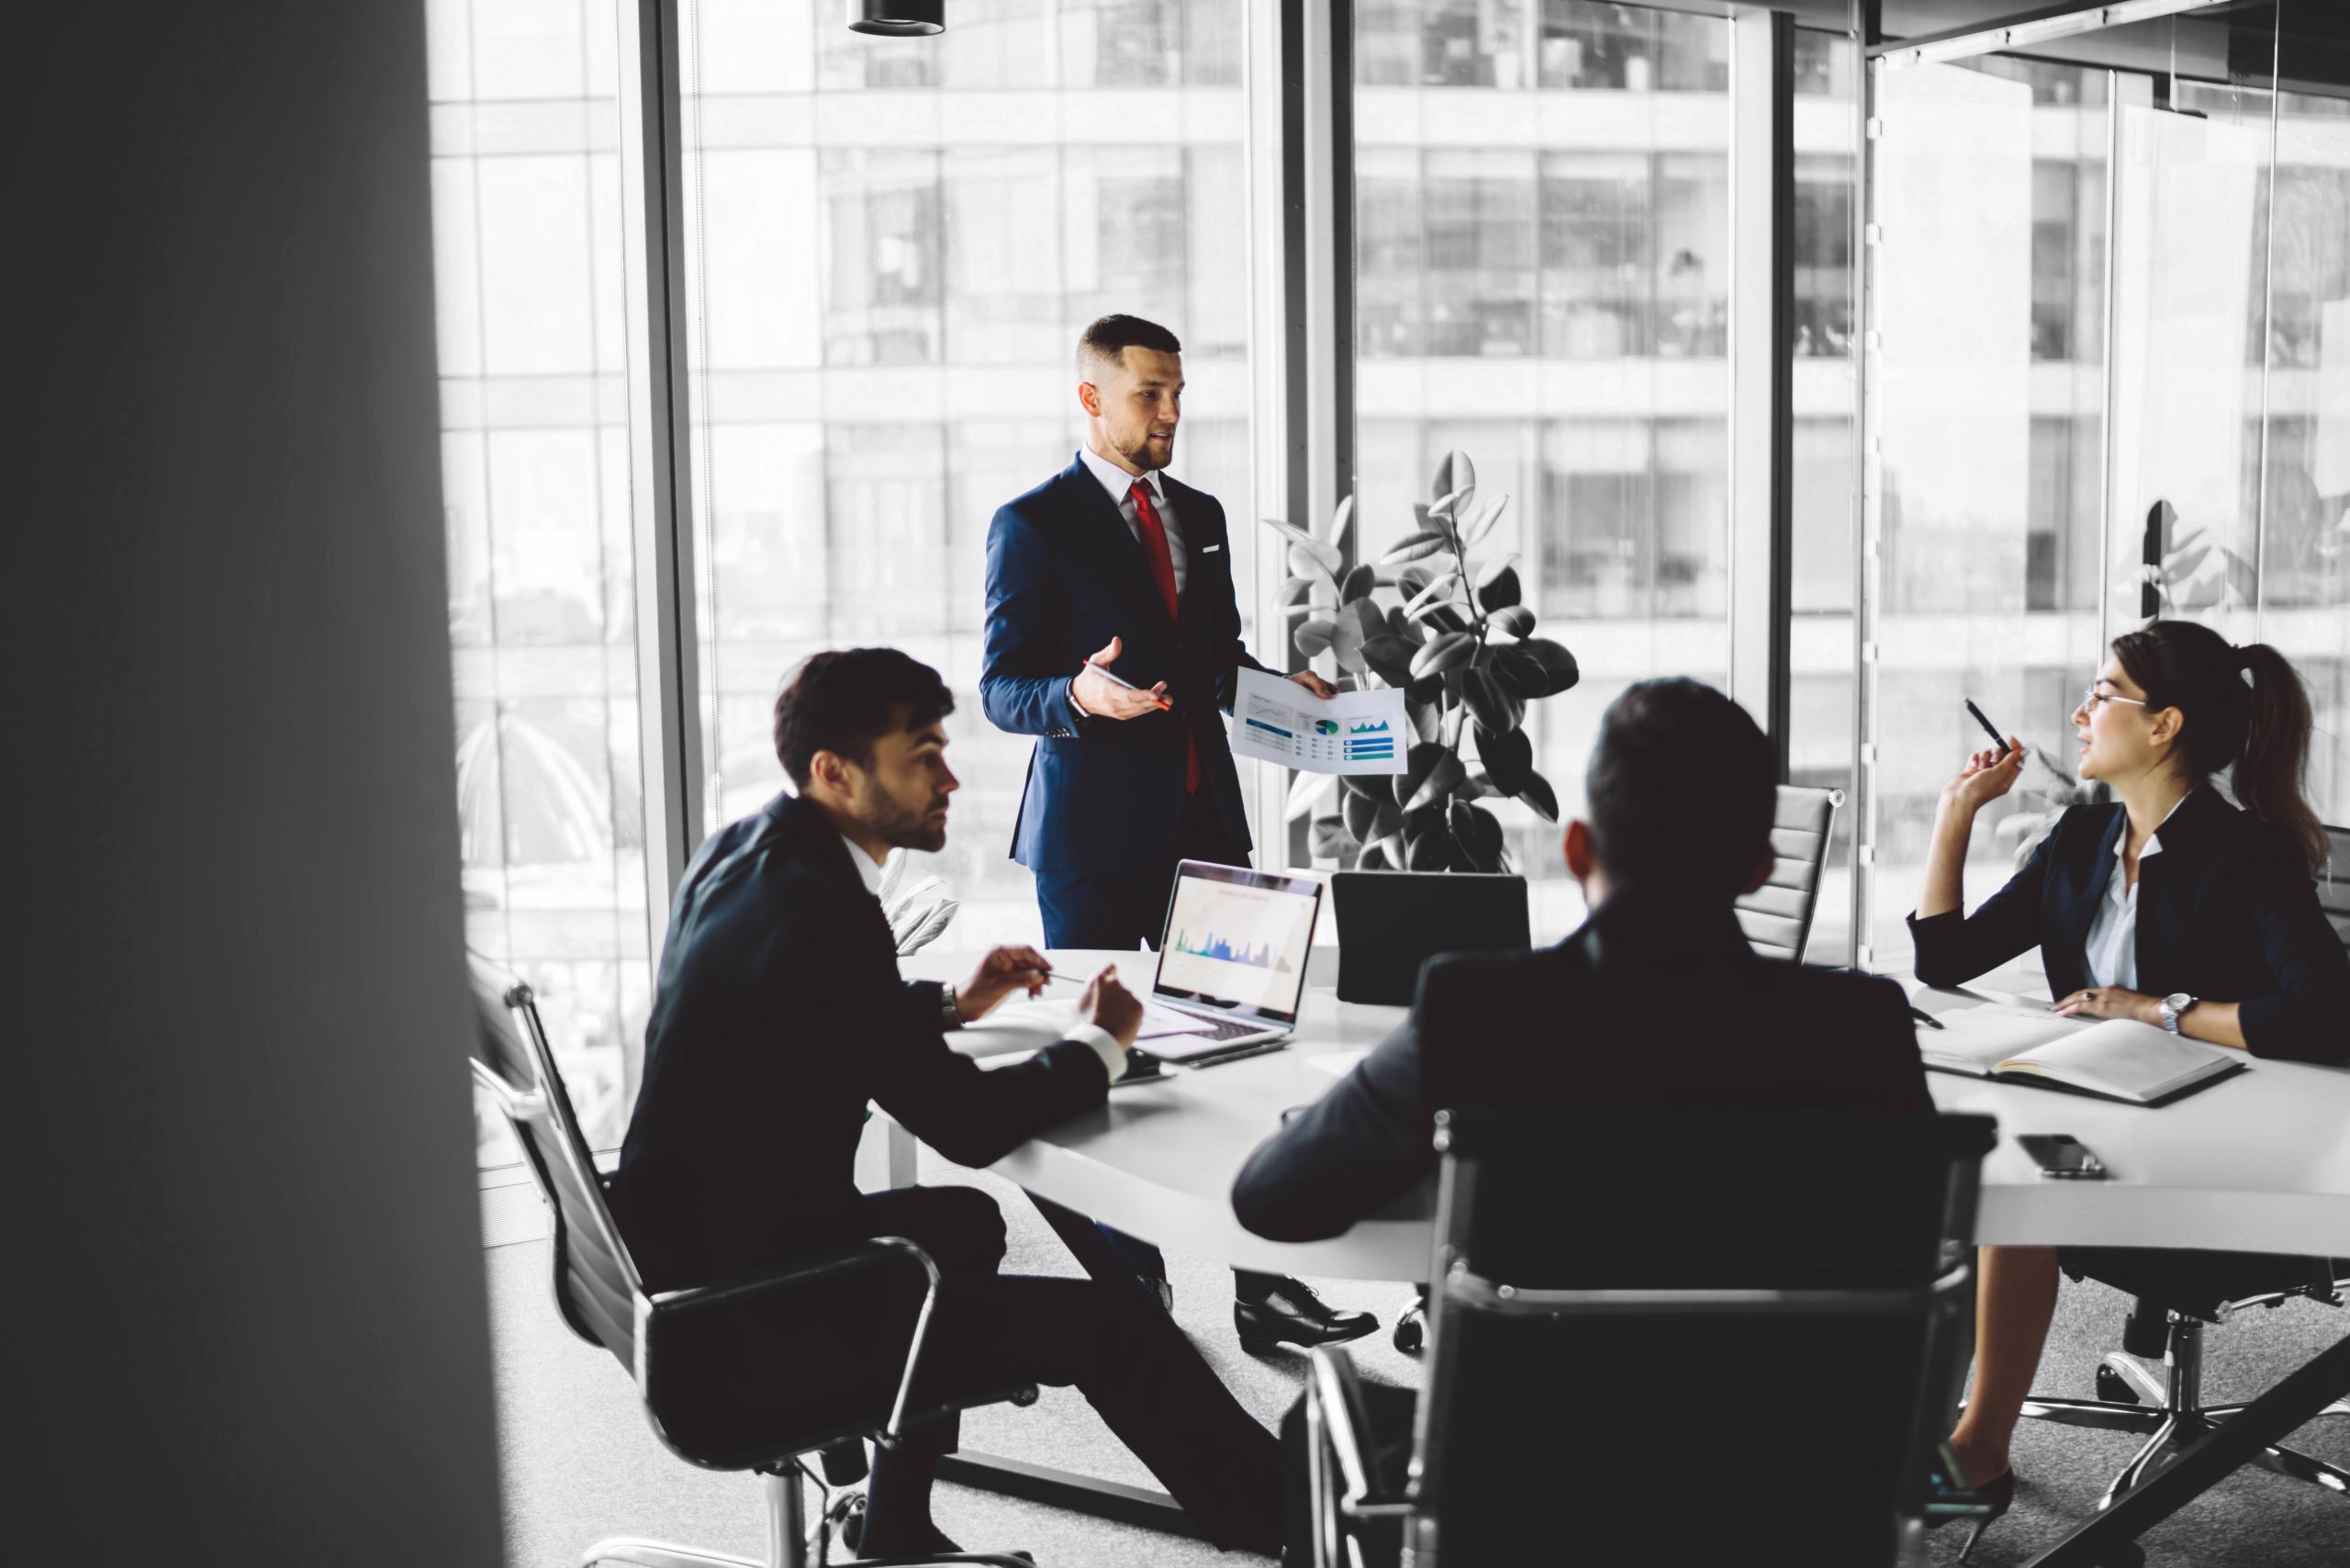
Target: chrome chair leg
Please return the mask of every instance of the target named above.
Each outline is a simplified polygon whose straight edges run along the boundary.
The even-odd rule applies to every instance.
[[[2112,1352],[2103,1358],[2102,1366],[2131,1386],[2143,1405],[2158,1407],[2167,1403],[2167,1393],[2164,1382],[2133,1358],[2121,1352]]]
[[[582,1557],[583,1568],[593,1568],[601,1563],[629,1564],[635,1568],[773,1568],[748,1559],[635,1538],[613,1538],[599,1541],[587,1549]]]
[[[2100,1401],[2034,1396],[2024,1402],[2021,1416],[2075,1427],[2133,1433],[2152,1433],[2165,1427],[2168,1414],[2161,1408]]]
[[[2254,1456],[2252,1462],[2276,1473],[2311,1484],[2338,1494],[2350,1494],[2350,1472],[2283,1445],[2272,1445]]]
[[[2177,1448],[2190,1440],[2203,1429],[2198,1422],[2192,1429],[2177,1416],[2171,1414],[2117,1476],[2095,1506],[2102,1513],[2156,1470]]]

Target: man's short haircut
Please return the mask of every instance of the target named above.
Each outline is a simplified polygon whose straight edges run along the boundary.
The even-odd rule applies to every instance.
[[[774,738],[778,757],[796,790],[805,790],[812,758],[820,751],[828,751],[868,767],[875,742],[884,734],[922,729],[953,711],[953,697],[936,671],[895,648],[877,647],[822,652],[810,656],[788,677],[774,707]]]
[[[1123,352],[1129,347],[1139,347],[1171,355],[1181,353],[1180,342],[1172,331],[1152,321],[1126,314],[1110,314],[1092,321],[1081,334],[1077,355],[1077,371],[1080,380],[1091,380],[1098,364],[1123,364]]]
[[[1589,822],[1597,856],[1610,879],[1621,885],[1671,889],[1726,901],[1738,893],[1769,848],[1776,801],[1776,767],[1771,746],[1750,715],[1724,694],[1698,681],[1677,678],[1645,681],[1630,687],[1606,709],[1585,776]]]

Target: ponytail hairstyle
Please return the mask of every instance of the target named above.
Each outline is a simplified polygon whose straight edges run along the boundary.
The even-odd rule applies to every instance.
[[[2323,864],[2329,852],[2325,830],[2300,788],[2312,730],[2311,708],[2302,682],[2284,656],[2265,643],[2238,647],[2207,626],[2188,621],[2160,620],[2114,639],[2111,649],[2125,671],[2145,691],[2149,709],[2176,708],[2184,715],[2178,751],[2190,784],[2232,767],[2235,797],[2256,818],[2287,830],[2300,846],[2312,869]]]

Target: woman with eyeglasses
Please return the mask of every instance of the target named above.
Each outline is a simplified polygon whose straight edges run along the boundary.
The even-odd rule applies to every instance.
[[[1943,789],[1930,847],[1924,891],[1911,921],[1917,977],[1930,986],[1957,986],[2039,946],[2055,1012],[2078,1018],[2127,1018],[2262,1058],[2323,1063],[2350,1061],[2350,959],[2321,911],[2311,874],[2327,856],[2327,834],[2300,790],[2312,721],[2302,682],[2284,656],[2263,643],[2239,648],[2200,623],[2163,620],[2121,636],[2072,717],[2079,745],[2078,776],[2108,784],[2119,803],[2072,807],[2014,876],[1971,915],[1964,913],[1963,872],[1975,814],[2016,785],[2025,758],[2020,745],[1975,754]],[[1986,1247],[1981,1252],[1973,1394],[1950,1441],[1965,1473],[2001,1513],[2014,1493],[2008,1446],[2037,1368],[2056,1301],[2061,1260],[2053,1247]],[[2229,804],[2210,781],[2226,768],[2239,806]]]

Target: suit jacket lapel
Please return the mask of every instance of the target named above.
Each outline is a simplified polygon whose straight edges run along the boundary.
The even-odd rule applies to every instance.
[[[1143,550],[1120,511],[1080,458],[1062,473],[1062,482],[1074,490],[1080,539],[1100,563],[1116,592],[1137,612],[1154,617],[1159,624],[1167,624],[1166,608]]]
[[[1187,622],[1192,612],[1195,589],[1205,574],[1203,546],[1225,543],[1221,536],[1211,540],[1207,521],[1212,504],[1206,496],[1162,475],[1162,485],[1169,500],[1178,512],[1180,528],[1185,540],[1186,573],[1178,602],[1181,619]]]
[[[2074,989],[2090,984],[2087,968],[2086,943],[2100,905],[2108,893],[2115,860],[2114,851],[2127,825],[2126,808],[2113,807],[2113,819],[2100,837],[2084,874],[2082,884],[2074,890],[2069,905],[2053,912],[2055,929],[2047,935],[2055,951],[2068,955],[2077,975]]]

